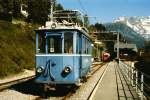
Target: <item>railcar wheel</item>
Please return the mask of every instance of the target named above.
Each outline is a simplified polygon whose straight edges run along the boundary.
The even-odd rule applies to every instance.
[[[92,75],[90,71],[87,75],[87,78],[91,77]]]
[[[83,82],[87,82],[87,76],[84,76],[83,78]]]
[[[81,80],[80,78],[77,83],[74,84],[78,87],[80,87],[82,85]]]
[[[48,89],[46,84],[43,84],[41,85],[42,93],[41,97],[43,98],[47,98],[47,95]]]
[[[55,89],[57,90],[55,91],[61,91],[66,89],[68,87],[61,85],[56,85]]]

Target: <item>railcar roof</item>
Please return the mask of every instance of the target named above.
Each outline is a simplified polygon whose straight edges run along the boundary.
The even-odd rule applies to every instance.
[[[86,36],[92,41],[92,40],[88,33],[83,29],[82,30],[76,29],[37,29],[34,31],[38,32],[42,32],[40,31],[45,32],[51,32],[64,31],[76,31],[80,32],[80,33],[85,35]]]

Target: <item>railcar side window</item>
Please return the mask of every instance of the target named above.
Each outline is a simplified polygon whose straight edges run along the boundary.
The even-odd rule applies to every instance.
[[[90,43],[88,39],[84,36],[82,38],[82,53],[85,54],[90,54]]]
[[[72,55],[73,51],[73,33],[69,32],[65,32],[64,35],[64,53],[71,53]]]
[[[45,53],[45,45],[46,41],[45,34],[43,33],[39,33],[38,36],[38,53]]]
[[[86,47],[85,45],[86,51],[85,53],[88,54],[88,41],[89,40],[85,39],[85,43]]]
[[[86,38],[84,36],[84,54],[86,54],[87,46],[86,42]]]
[[[86,38],[82,37],[82,53],[85,54],[86,52],[86,50],[85,39]]]
[[[77,35],[77,40],[76,49],[76,53],[79,54],[80,52],[80,37],[78,33]]]
[[[87,40],[83,35],[83,44],[82,42],[83,46],[83,54],[86,54],[87,52]]]
[[[88,54],[91,54],[91,44],[89,40],[88,41]]]

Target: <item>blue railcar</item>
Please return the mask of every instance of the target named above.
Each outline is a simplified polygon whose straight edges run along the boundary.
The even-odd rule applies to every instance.
[[[51,28],[43,28],[35,30],[36,34],[36,77],[35,81],[38,83],[47,84],[78,84],[82,78],[87,76],[91,69],[92,62],[91,61],[91,55],[92,49],[91,44],[92,42],[90,38],[85,29],[77,26],[73,26],[61,27],[57,27],[58,25],[54,23],[53,23]]]

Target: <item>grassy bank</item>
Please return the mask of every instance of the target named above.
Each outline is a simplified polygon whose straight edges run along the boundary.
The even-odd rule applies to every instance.
[[[23,25],[19,24],[15,25],[5,21],[0,21],[0,77],[4,77],[10,75],[21,72],[24,69],[30,69],[34,67],[34,63],[35,43],[35,35],[34,31],[35,27],[27,25]]]

